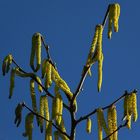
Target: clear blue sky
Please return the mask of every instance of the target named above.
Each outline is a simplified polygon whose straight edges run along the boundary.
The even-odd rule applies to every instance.
[[[71,88],[72,91],[74,92],[79,81],[82,69],[85,63],[92,39],[94,31],[94,27],[99,23],[102,23],[108,4],[114,2],[113,0],[104,1],[102,0],[94,1],[96,0],[21,0],[23,1],[15,0],[0,0],[0,65],[2,64],[2,60],[7,54],[12,53],[18,64],[27,71],[31,71],[29,65],[29,61],[31,46],[31,38],[33,33],[38,32],[42,33],[46,41],[50,46],[51,55],[56,63],[61,76],[65,79]],[[140,90],[140,47],[139,43],[140,37],[139,38],[140,28],[140,7],[139,9],[140,2],[139,0],[131,1],[123,1],[119,0],[115,1],[121,4],[121,14],[119,24],[119,33],[114,33],[111,40],[107,40],[107,25],[103,35],[103,51],[104,55],[103,76],[102,92],[97,94],[97,64],[92,69],[93,77],[87,77],[84,86],[84,91],[78,96],[78,104],[79,112],[77,113],[77,117],[85,114],[97,107],[101,106],[102,107],[107,105],[123,94],[126,89],[130,91],[136,88]],[[29,92],[29,79],[25,80],[20,78],[16,78],[14,94],[12,100],[8,100],[9,88],[9,74],[3,77],[1,73],[0,80],[1,93],[0,102],[0,140],[27,140],[21,136],[24,131],[24,116],[22,122],[22,123],[18,129],[14,124],[14,109],[19,101],[24,101],[31,106]],[[78,126],[77,131],[76,140],[85,140],[97,139],[97,128],[96,115],[92,117],[93,122],[92,133],[88,135],[85,131],[85,122]],[[137,122],[132,124],[132,130],[124,129],[119,132],[119,140],[129,140],[138,139],[140,135],[139,131],[140,129],[140,118]],[[122,101],[117,105],[118,115],[118,124],[120,124],[122,116],[123,116]],[[33,135],[33,140],[44,140],[44,135],[40,134],[39,129],[35,129]],[[66,111],[66,115],[65,120],[69,117]],[[25,109],[23,115],[28,112]],[[42,56],[46,56],[44,52]],[[69,122],[65,125],[68,126]],[[68,122],[69,120],[64,121]]]

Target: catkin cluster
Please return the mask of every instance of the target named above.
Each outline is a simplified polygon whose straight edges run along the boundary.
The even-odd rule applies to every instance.
[[[33,71],[36,72],[40,69],[41,61],[41,49],[42,39],[41,41],[42,35],[39,33],[35,33],[32,38],[32,45],[30,59],[30,65]],[[36,68],[34,65],[35,55],[36,57]]]
[[[114,26],[114,31],[117,32],[118,32],[119,27],[118,22],[120,14],[120,5],[117,3],[113,4],[112,3],[109,7],[109,15],[108,30],[108,38],[111,39],[112,33],[112,23]]]
[[[124,101],[124,115],[123,120],[127,120],[128,121],[127,126],[130,130],[131,128],[131,120],[132,118],[134,122],[136,122],[138,117],[137,106],[137,96],[135,92],[132,92],[132,93],[125,96]]]
[[[103,138],[103,128],[107,136],[109,133],[109,131],[106,123],[105,120],[103,112],[104,111],[100,108],[98,108],[97,111],[97,115],[98,129],[98,140],[102,140]]]
[[[97,84],[98,88],[98,92],[99,91],[101,90],[102,80],[102,75],[103,59],[102,44],[102,38],[103,30],[103,26],[99,24],[99,25],[96,26],[95,31],[95,32],[91,46],[90,51],[88,55],[87,62],[86,61],[86,66],[89,67],[88,73],[91,75],[91,72],[90,67],[96,62],[98,62],[98,86]]]
[[[110,140],[118,140],[118,132],[116,132],[118,131],[114,132],[117,128],[117,113],[116,108],[114,105],[108,108],[107,116],[108,124],[109,135],[112,134],[110,137]]]
[[[48,88],[51,86],[52,82],[53,81],[56,85],[60,89],[64,92],[69,100],[72,99],[73,95],[73,94],[70,89],[66,82],[62,79],[58,72],[54,67],[49,60],[43,60],[42,67],[42,77],[46,78],[45,79],[45,87]],[[76,112],[77,108],[77,104],[75,99],[74,101],[74,109]]]

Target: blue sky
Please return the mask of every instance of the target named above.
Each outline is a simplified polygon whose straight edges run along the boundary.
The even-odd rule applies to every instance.
[[[31,69],[29,66],[29,61],[31,46],[31,38],[34,32],[39,32],[44,36],[46,41],[50,46],[50,51],[53,59],[56,63],[61,76],[65,79],[73,92],[75,91],[79,81],[82,69],[85,63],[94,32],[94,28],[97,24],[102,23],[107,7],[109,3],[118,2],[121,6],[121,14],[119,24],[119,33],[114,33],[111,40],[107,40],[107,25],[105,28],[103,35],[103,51],[104,55],[103,76],[102,92],[97,94],[97,65],[92,67],[92,77],[87,77],[84,85],[84,89],[77,99],[79,111],[77,113],[77,118],[100,106],[102,107],[107,105],[123,94],[125,89],[126,90],[130,91],[136,88],[140,91],[140,62],[139,64],[140,56],[139,38],[140,26],[139,7],[140,3],[138,0],[132,1],[123,1],[119,0],[115,1],[111,0],[106,1],[100,0],[96,1],[92,0],[42,0],[26,0],[22,1],[16,0],[0,0],[0,41],[1,39],[0,48],[0,65],[2,64],[2,60],[7,54],[12,53],[18,64],[25,70],[29,72]],[[0,140],[16,140],[18,139],[23,140],[27,139],[22,137],[22,133],[24,132],[24,117],[23,118],[22,123],[18,129],[16,127],[13,122],[14,120],[14,109],[19,101],[24,101],[31,106],[29,92],[29,79],[25,80],[20,78],[16,78],[14,94],[12,100],[8,100],[9,82],[9,74],[3,77],[1,73],[0,80],[1,89],[0,106],[1,115],[0,120]],[[77,128],[76,140],[85,140],[97,139],[97,128],[96,115],[92,117],[93,122],[92,133],[88,135],[85,131],[86,122],[82,122]],[[119,140],[128,139],[126,140],[138,139],[139,136],[140,122],[138,118],[137,122],[132,124],[132,130],[124,129],[119,132]],[[118,116],[118,124],[120,124],[123,113],[123,106],[122,101],[117,104]],[[35,128],[33,135],[33,140],[44,139],[44,135],[40,134],[39,130]],[[67,127],[69,126],[68,119],[69,115],[65,112],[66,117],[64,117]],[[45,50],[43,49],[42,57],[45,57]],[[28,112],[24,109],[23,116]],[[39,97],[38,92],[37,95]]]

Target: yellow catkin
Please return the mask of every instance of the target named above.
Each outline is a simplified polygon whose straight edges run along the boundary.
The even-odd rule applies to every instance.
[[[45,94],[44,99],[44,109],[45,113],[45,117],[48,121],[50,119],[49,110],[48,100]],[[48,124],[49,124],[47,120],[46,122],[46,130],[48,128]]]
[[[36,80],[39,81],[37,82],[41,84],[41,85],[38,84],[38,88],[39,92],[43,92],[43,90],[42,85],[41,87],[42,84],[41,79],[37,76],[36,75]]]
[[[86,66],[90,66],[93,62],[92,63],[92,58],[95,51],[98,37],[98,30],[96,26],[94,36],[92,42],[90,50],[88,56],[86,64]],[[89,68],[88,73],[91,77],[91,71]]]
[[[86,129],[87,133],[91,133],[92,122],[90,118],[87,119]]]
[[[112,122],[112,109],[113,108],[109,107],[107,113],[108,129],[110,135],[111,134],[113,133]],[[110,140],[113,140],[113,135],[111,135],[110,138]]]
[[[99,24],[98,26],[97,24],[98,28],[97,26],[98,30],[98,34],[97,47],[96,52],[97,50],[97,59],[100,60],[102,56],[102,38],[103,30],[103,26]]]
[[[41,39],[42,35],[39,33],[35,33],[32,38],[32,46],[30,60],[30,65],[33,71],[36,72],[39,70],[41,63]],[[35,54],[36,56],[36,61],[37,65],[35,69],[34,64]]]
[[[132,111],[133,115],[132,118],[134,122],[136,122],[138,117],[137,106],[137,97],[136,93],[132,93],[131,95],[132,105]]]
[[[98,62],[98,86],[97,84],[98,88],[98,92],[102,91],[101,90],[102,82],[102,73],[103,65],[103,61],[104,57],[103,56],[103,52],[100,59]]]
[[[128,129],[131,129],[131,125],[132,113],[132,100],[131,95],[127,95],[127,110],[126,114],[127,112],[126,117],[127,122],[128,121],[127,125]]]
[[[13,94],[13,90],[15,85],[15,69],[14,67],[11,71],[10,78],[10,82],[9,95],[9,100],[11,98]]]
[[[109,15],[108,30],[108,38],[111,39],[112,33],[112,25],[114,22],[114,31],[117,32],[118,32],[119,27],[118,22],[120,14],[120,5],[117,3],[113,4],[111,4],[109,8]]]
[[[50,121],[47,128],[46,127],[45,136],[45,140],[52,140],[52,122]]]
[[[116,107],[114,105],[112,108],[112,114],[111,112],[112,116],[112,125],[113,133],[117,128],[117,114]],[[113,140],[118,140],[118,132],[116,131],[113,135]]]
[[[59,92],[59,87],[55,86],[55,96],[56,94],[55,99],[56,103],[54,104],[56,105],[55,108],[55,116],[56,122],[59,126],[60,124],[62,119],[63,107],[63,101],[61,96]]]
[[[25,132],[23,134],[24,137],[28,137],[28,140],[32,140],[32,135],[33,123],[34,115],[32,113],[28,113],[25,119]]]
[[[45,69],[46,73],[45,86],[47,88],[49,88],[51,86],[52,82],[52,66],[48,60],[46,63],[46,71]]]
[[[49,111],[48,100],[46,96],[47,95],[42,95],[40,98],[40,115],[48,120],[49,120],[50,116],[49,118]],[[41,117],[40,119],[40,123],[39,121],[40,127],[41,132],[43,132],[43,125],[44,121]],[[48,121],[46,121],[46,130],[48,127]]]
[[[38,113],[37,108],[36,98],[35,91],[35,86],[34,81],[32,78],[30,81],[30,94],[32,102],[32,107],[34,112]],[[37,123],[39,126],[39,117],[36,116]]]
[[[40,99],[40,115],[43,117],[45,117],[44,112],[44,98],[43,100],[44,96],[41,96]],[[39,120],[40,130],[42,134],[43,131],[43,125],[44,121],[41,117]]]
[[[104,117],[103,110],[100,108],[99,107],[97,111],[99,115],[99,118],[101,125],[104,130],[107,136],[109,133],[109,131]]]
[[[101,116],[100,109],[97,109],[97,116],[98,130],[98,140],[102,140],[103,138],[102,126],[100,118]]]

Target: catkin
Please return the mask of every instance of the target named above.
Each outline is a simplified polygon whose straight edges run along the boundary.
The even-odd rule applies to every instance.
[[[52,122],[50,121],[47,128],[46,129],[45,136],[45,140],[52,140]]]
[[[103,52],[100,59],[98,62],[98,92],[100,92],[102,84],[102,73],[103,65],[103,61],[104,57],[103,56]]]
[[[46,96],[47,95],[42,95],[40,98],[40,115],[45,118],[47,118],[45,119],[49,120],[49,111],[48,100]],[[40,123],[39,121],[40,127],[41,132],[43,132],[43,125],[44,121],[41,117],[40,119]],[[48,121],[46,123],[46,130],[48,127]]]
[[[30,82],[30,94],[32,102],[32,107],[34,112],[38,113],[37,108],[36,98],[35,91],[35,84],[33,79],[31,79]],[[36,116],[37,123],[39,126],[39,117]]]
[[[6,56],[3,61],[2,68],[3,75],[5,75],[5,73],[8,73],[10,68],[11,63],[12,65],[12,60],[13,58],[11,54],[10,54]]]
[[[112,111],[111,107],[109,107],[107,113],[107,118],[108,124],[109,134],[112,134],[113,131],[112,126]],[[113,135],[111,135],[110,138],[110,140],[113,140]]]
[[[25,132],[23,134],[24,137],[28,137],[28,140],[32,140],[32,135],[33,123],[34,115],[32,113],[28,113],[25,119]]]
[[[59,140],[59,135],[58,131],[55,131],[54,134],[54,140]]]
[[[110,140],[117,140],[118,138],[118,134],[117,130],[114,134],[114,132],[117,128],[117,115],[116,108],[114,105],[108,108],[107,116],[108,124],[109,134],[113,134],[110,136]]]
[[[48,88],[51,86],[52,82],[52,66],[50,62],[48,61],[46,62],[46,66],[45,66],[46,68],[45,72],[46,70],[46,74],[45,79],[46,77],[45,82],[45,87]]]
[[[9,100],[11,98],[13,94],[13,90],[15,85],[15,69],[14,67],[11,71],[10,78],[10,82],[9,95]]]
[[[136,93],[132,93],[131,95],[132,105],[132,111],[133,113],[132,118],[134,122],[136,122],[138,117],[137,106],[137,97]]]
[[[102,126],[101,121],[100,119],[101,115],[100,109],[97,109],[97,116],[98,130],[98,140],[102,140],[103,138]]]
[[[87,119],[86,129],[87,133],[91,133],[92,122],[90,118]]]
[[[117,114],[116,107],[114,105],[112,108],[112,126],[113,132],[117,129]],[[117,132],[113,133],[113,140],[118,140],[118,132],[116,131]]]
[[[44,96],[41,96],[40,99],[40,115],[43,117],[45,117],[44,112],[44,98],[43,100]],[[44,121],[41,117],[39,120],[40,130],[42,134],[43,131],[43,125]]]
[[[109,15],[108,30],[108,38],[111,39],[112,33],[112,25],[114,22],[114,31],[117,32],[118,32],[119,27],[118,22],[120,14],[120,5],[117,3],[113,4],[111,4],[109,8]]]
[[[30,60],[30,65],[33,71],[36,72],[39,70],[41,62],[41,39],[42,35],[39,33],[35,33],[32,38],[32,46]],[[34,64],[35,54],[36,56],[36,63],[37,65],[35,69]]]

